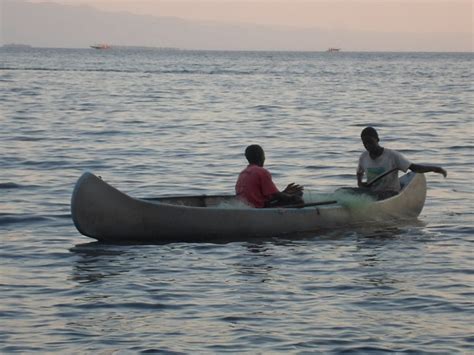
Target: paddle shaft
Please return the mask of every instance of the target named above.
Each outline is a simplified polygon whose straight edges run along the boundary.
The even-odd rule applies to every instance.
[[[281,206],[281,207],[286,208],[300,208],[316,206],[334,204],[338,203],[337,202],[336,200],[332,200],[328,201],[324,201],[312,203],[289,205],[285,206]]]
[[[398,171],[398,168],[394,168],[376,177],[366,184],[366,187],[370,187],[372,185],[376,182],[388,175],[396,171]]]

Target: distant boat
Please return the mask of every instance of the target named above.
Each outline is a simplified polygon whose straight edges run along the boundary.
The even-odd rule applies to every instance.
[[[340,50],[340,48],[330,48],[325,52],[339,52]]]
[[[92,45],[89,47],[100,50],[110,49],[111,47],[110,45],[106,44],[95,44],[97,45]]]

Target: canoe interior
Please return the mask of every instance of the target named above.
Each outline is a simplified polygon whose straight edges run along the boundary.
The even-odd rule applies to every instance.
[[[154,203],[161,203],[173,205],[193,207],[218,207],[224,204],[231,205],[238,205],[242,206],[241,202],[237,199],[235,195],[202,195],[198,196],[174,196],[168,197],[146,198],[142,198],[141,200]],[[400,183],[403,190],[413,178],[415,174],[410,172],[404,175],[400,178]]]
[[[415,173],[414,172],[410,172],[400,177],[399,182],[400,180],[401,190],[402,190],[408,185],[411,180],[415,177]]]
[[[203,195],[198,196],[176,196],[170,197],[148,198],[141,198],[148,202],[161,203],[181,206],[198,207],[216,207],[225,203],[230,204],[239,203],[235,195],[215,195],[211,196]]]

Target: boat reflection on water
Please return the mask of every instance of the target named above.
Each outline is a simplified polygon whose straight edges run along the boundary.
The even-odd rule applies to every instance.
[[[79,283],[92,283],[107,278],[115,277],[127,272],[127,264],[123,262],[130,257],[131,248],[126,246],[108,244],[97,242],[91,242],[76,245],[69,251],[79,256],[75,263],[71,279]]]
[[[199,254],[212,254],[214,258],[226,257],[235,260],[231,262],[235,273],[248,276],[258,276],[263,277],[262,282],[266,280],[274,267],[271,260],[275,253],[275,249],[287,249],[291,253],[305,245],[309,248],[315,248],[319,250],[333,249],[342,246],[356,248],[354,255],[360,267],[367,267],[374,266],[378,263],[377,250],[387,247],[387,243],[403,243],[404,235],[411,239],[412,230],[425,227],[425,223],[417,219],[401,223],[396,226],[390,223],[366,226],[355,229],[347,229],[327,230],[323,233],[301,233],[293,235],[271,237],[267,238],[243,238],[239,242],[221,240],[217,243],[145,243],[141,244],[133,243],[106,243],[97,241],[79,244],[71,248],[70,252],[75,254],[79,257],[75,263],[71,279],[81,284],[97,282],[106,279],[121,278],[125,274],[143,272],[150,275],[172,275],[175,261],[181,254],[189,254],[194,256],[185,262],[192,264],[197,255],[199,259],[205,256]]]

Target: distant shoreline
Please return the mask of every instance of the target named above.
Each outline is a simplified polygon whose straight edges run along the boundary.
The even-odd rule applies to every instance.
[[[25,44],[9,43],[7,44],[3,44],[1,48],[34,48],[31,45]]]
[[[346,50],[335,53],[328,53],[326,49],[304,50],[290,50],[282,49],[278,50],[256,49],[194,49],[171,47],[134,46],[124,45],[110,45],[110,48],[106,51],[115,50],[148,50],[165,51],[210,52],[242,52],[285,53],[318,53],[335,54],[338,56],[351,53],[394,53],[392,54],[403,53],[410,54],[408,53],[447,54],[474,54],[474,51],[395,51],[382,51],[360,50]],[[93,50],[89,46],[85,47],[49,47],[33,46],[25,44],[16,44],[13,43],[0,46],[0,50],[3,49],[47,49],[70,50]]]
[[[182,49],[174,47],[162,47],[146,46],[124,45],[103,44],[101,45],[93,45],[88,47],[88,48],[97,49],[105,49],[110,50],[117,49],[121,50],[126,49],[130,49],[151,50],[162,50],[177,51],[182,50]],[[103,48],[99,46],[104,46]],[[76,48],[79,49],[81,48]]]

